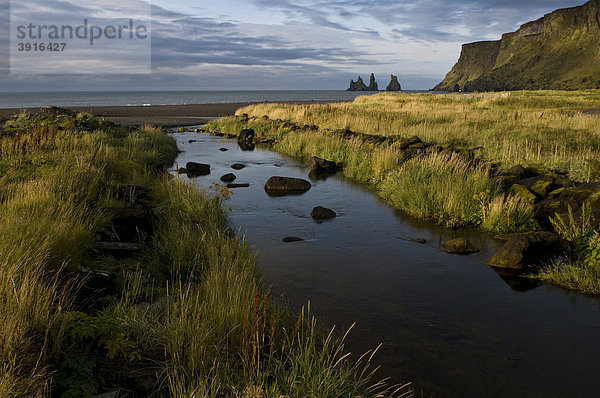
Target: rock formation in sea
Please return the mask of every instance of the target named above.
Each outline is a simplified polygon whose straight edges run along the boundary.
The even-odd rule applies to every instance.
[[[390,82],[386,88],[386,91],[390,91],[395,92],[401,91],[401,86],[398,80],[397,76],[396,76],[392,74]]]
[[[556,89],[589,89],[600,88],[600,55],[598,40],[600,36],[600,0],[591,0],[581,6],[556,10],[535,21],[524,24],[517,31],[504,34],[500,40],[477,42],[463,45],[459,60],[442,82],[435,87],[435,91],[484,91]]]
[[[369,86],[365,85],[365,84],[362,79],[363,78],[359,76],[357,81],[351,80],[350,85],[350,87],[346,90],[349,91],[378,91],[378,85],[375,79],[375,77],[373,73],[372,73],[370,77],[370,81]]]
[[[378,83],[376,82],[375,77],[373,73],[371,73],[370,78],[370,82],[368,87],[368,91],[379,91],[378,87]]]
[[[351,80],[350,85],[350,87],[346,90],[349,91],[368,91],[368,87],[363,83],[362,77],[359,76],[357,81]]]

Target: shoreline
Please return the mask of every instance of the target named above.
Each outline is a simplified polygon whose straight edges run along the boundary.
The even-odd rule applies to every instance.
[[[266,102],[237,102],[235,103],[193,104],[179,105],[124,106],[88,106],[60,107],[71,111],[91,113],[101,120],[106,120],[126,127],[145,125],[161,126],[167,128],[205,124],[215,118],[230,116],[234,115],[237,110],[243,107]],[[40,108],[5,108],[0,110],[0,115],[9,116],[18,114],[24,111],[34,113],[40,110]],[[312,100],[308,101],[293,101],[281,102],[288,104],[308,104],[331,103],[350,102],[346,101],[325,100],[327,101]]]

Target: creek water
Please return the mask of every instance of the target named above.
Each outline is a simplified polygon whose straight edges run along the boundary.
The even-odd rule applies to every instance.
[[[348,350],[357,355],[383,344],[373,361],[382,365],[379,377],[390,377],[395,384],[413,380],[416,390],[423,390],[426,396],[455,397],[589,397],[600,395],[600,300],[531,281],[499,274],[486,263],[501,244],[488,235],[473,231],[454,231],[418,221],[397,213],[364,188],[338,175],[312,182],[312,189],[300,196],[269,197],[263,188],[268,178],[275,175],[308,179],[308,170],[305,164],[260,147],[252,151],[242,151],[235,141],[203,134],[183,133],[174,135],[182,152],[177,161],[180,167],[191,161],[211,164],[211,175],[191,179],[200,189],[207,189],[224,174],[233,172],[237,177],[236,183],[249,183],[250,187],[234,189],[228,202],[232,226],[244,234],[257,251],[266,286],[297,310],[310,301],[312,310],[323,327],[343,330],[357,322],[348,338]],[[469,238],[482,251],[469,257],[446,254],[441,247],[441,242],[457,236]],[[310,216],[312,208],[319,205],[333,209],[339,217],[318,224]],[[302,237],[302,242],[283,243],[281,239],[288,236]],[[231,169],[232,163],[243,163],[248,167],[238,171]],[[415,238],[426,238],[427,244],[414,243]]]

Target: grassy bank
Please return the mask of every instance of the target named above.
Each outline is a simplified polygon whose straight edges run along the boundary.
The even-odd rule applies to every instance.
[[[415,217],[454,227],[477,226],[491,232],[517,232],[552,227],[549,220],[557,213],[565,214],[570,206],[580,214],[583,203],[590,206],[592,215],[599,215],[600,176],[600,90],[569,92],[558,91],[435,95],[382,94],[360,97],[349,103],[299,105],[270,103],[254,105],[238,110],[236,116],[212,122],[206,127],[208,131],[236,134],[243,128],[253,128],[258,136],[273,140],[275,150],[305,160],[317,156],[342,164],[345,176],[367,185],[393,206]],[[542,272],[539,278],[570,288],[597,294],[600,278],[595,263],[582,263],[576,255],[568,260],[556,263]],[[418,136],[421,140],[407,147],[407,137]]]
[[[101,392],[118,390],[124,396],[216,397],[327,396],[375,396],[383,390],[369,381],[366,359],[359,364],[348,359],[342,341],[336,333],[323,333],[307,310],[296,316],[276,306],[262,289],[254,252],[231,232],[222,205],[223,195],[204,193],[170,178],[164,171],[178,153],[173,139],[157,129],[128,130],[89,117],[48,110],[36,116],[26,115],[0,120],[0,397],[89,397]]]
[[[507,164],[540,165],[567,171],[575,179],[587,179],[599,177],[597,163],[599,159],[600,135],[597,118],[581,112],[600,109],[600,92],[596,90],[567,92],[563,91],[520,92],[489,94],[410,95],[386,94],[360,97],[350,103],[317,104],[309,105],[275,104],[271,103],[255,105],[239,110],[238,114],[244,113],[260,117],[266,115],[272,119],[281,119],[304,125],[316,125],[323,129],[350,129],[361,133],[386,136],[397,135],[408,137],[416,135],[427,142],[453,147],[481,147],[481,156],[486,159],[497,161]]]

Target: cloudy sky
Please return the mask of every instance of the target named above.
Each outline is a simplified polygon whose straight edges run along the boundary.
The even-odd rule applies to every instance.
[[[453,0],[229,0],[209,1],[187,0],[152,0],[152,73],[141,75],[91,73],[39,75],[9,74],[9,38],[11,33],[9,0],[0,0],[0,34],[5,40],[0,41],[0,91],[75,90],[157,90],[180,89],[190,90],[237,89],[345,89],[350,79],[360,74],[365,78],[373,71],[384,87],[391,73],[398,75],[404,89],[428,89],[440,81],[457,60],[462,42],[499,39],[502,33],[515,30],[521,24],[559,8],[581,5],[585,0],[501,0],[497,1]],[[97,18],[99,10],[109,13],[125,1],[146,1],[142,0],[13,0],[13,7],[27,5],[36,11],[36,20],[41,22],[38,15],[58,8]],[[70,69],[84,68],[84,60],[69,60]]]

